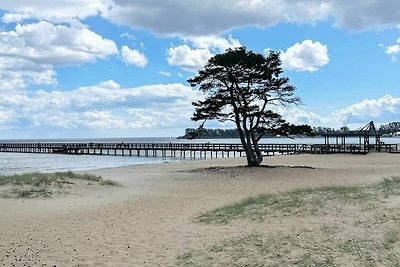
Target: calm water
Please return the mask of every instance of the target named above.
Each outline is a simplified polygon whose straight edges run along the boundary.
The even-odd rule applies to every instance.
[[[0,153],[0,175],[37,171],[42,172],[51,172],[73,170],[71,171],[86,170],[113,167],[119,167],[131,165],[148,164],[152,164],[183,160],[178,158],[173,159],[169,158],[165,159],[161,158],[118,156],[101,156],[79,155],[40,154]],[[196,140],[180,140],[173,138],[110,138],[106,139],[77,139],[25,140],[0,140],[0,142],[82,142],[86,143],[93,142],[122,142],[127,143],[132,142],[153,143],[163,142],[167,143],[171,142],[188,143],[240,143],[239,139],[218,139]],[[312,144],[317,144],[324,143],[324,138],[299,138],[295,139],[281,138],[269,138],[261,140],[264,143],[289,143]],[[400,143],[400,138],[382,138],[385,143]],[[357,140],[351,140],[357,143]]]

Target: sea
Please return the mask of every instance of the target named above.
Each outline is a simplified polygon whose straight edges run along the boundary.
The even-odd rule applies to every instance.
[[[188,158],[173,158],[125,156],[87,155],[40,154],[22,153],[6,153],[0,152],[0,175],[20,174],[30,172],[48,172],[75,171],[90,170],[103,168],[120,167],[134,165],[167,163],[185,160],[199,160],[199,158],[194,159]],[[178,139],[170,137],[163,137],[159,138],[109,138],[81,139],[50,139],[0,140],[0,143],[17,142],[39,142],[44,143],[49,142],[104,143],[177,143],[240,143],[240,139],[198,139],[192,140]],[[281,144],[324,144],[324,138],[297,138],[293,139],[287,138],[266,138],[261,140],[261,143]],[[384,143],[395,143],[400,144],[400,137],[392,137],[390,138],[381,138]],[[352,141],[358,143],[357,139]]]

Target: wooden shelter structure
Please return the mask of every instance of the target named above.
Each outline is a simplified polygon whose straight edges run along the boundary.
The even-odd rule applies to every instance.
[[[325,139],[325,153],[343,153],[347,152],[352,153],[361,153],[365,154],[372,150],[377,151],[381,151],[383,143],[381,141],[382,134],[377,133],[373,120],[359,130],[355,132],[345,132],[322,134]]]

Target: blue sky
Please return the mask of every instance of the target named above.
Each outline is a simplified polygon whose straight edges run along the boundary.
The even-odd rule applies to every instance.
[[[340,127],[345,123],[356,129],[373,119],[378,124],[400,121],[400,2],[396,0],[383,1],[343,0],[246,0],[190,0],[186,1],[140,0],[61,0],[56,3],[51,0],[2,0],[0,4],[0,138],[136,137],[175,136],[183,134],[185,128],[197,126],[189,120],[193,112],[191,102],[202,98],[201,94],[190,87],[186,81],[205,65],[210,57],[227,49],[243,45],[259,53],[266,53],[269,49],[280,51],[285,74],[297,88],[296,94],[302,99],[303,105],[276,109],[288,120],[294,123],[306,123],[316,126]],[[213,122],[208,127],[232,127]]]

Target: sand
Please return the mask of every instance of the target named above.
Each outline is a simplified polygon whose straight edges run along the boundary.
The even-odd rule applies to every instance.
[[[224,225],[208,225],[193,222],[194,217],[204,211],[262,193],[286,191],[290,189],[328,185],[368,184],[390,176],[400,174],[400,154],[372,153],[366,155],[298,155],[279,156],[265,158],[264,163],[270,167],[258,168],[231,167],[245,164],[244,158],[180,162],[96,170],[87,172],[120,182],[122,187],[98,187],[88,190],[76,190],[67,195],[56,196],[49,199],[0,199],[0,266],[176,266],[176,257],[189,250],[202,248],[222,239],[252,232],[258,225],[245,221],[235,222]],[[304,225],[320,223],[316,221],[288,222],[278,225],[264,224],[263,232],[272,232],[281,229],[294,227],[300,223]]]

